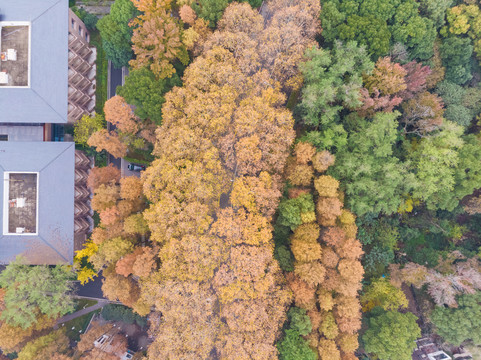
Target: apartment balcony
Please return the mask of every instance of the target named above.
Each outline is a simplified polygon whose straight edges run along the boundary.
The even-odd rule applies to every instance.
[[[84,113],[83,109],[82,109],[74,104],[69,102],[68,109],[68,121],[69,123],[73,123],[77,121],[82,117]]]
[[[97,58],[97,52],[95,47],[92,47],[91,49],[92,51],[88,58],[86,59],[87,61],[90,65],[94,65]]]
[[[75,184],[79,184],[84,183],[87,181],[88,175],[86,171],[79,169],[75,169]]]
[[[74,230],[75,234],[87,233],[90,229],[90,225],[89,221],[84,218],[74,219]]]
[[[96,103],[96,98],[94,95],[93,98],[92,97],[90,101],[87,105],[86,108],[90,114],[91,113],[94,111]]]
[[[96,86],[95,82],[92,82],[92,86],[88,88],[87,94],[91,97],[95,95]]]
[[[90,191],[88,191],[86,187],[82,186],[75,186],[74,193],[75,194],[74,196],[75,200],[81,200],[86,199],[90,197]]]
[[[80,150],[76,150],[75,153],[75,167],[77,168],[86,169],[90,169],[91,165],[91,162],[89,158],[81,151]]]

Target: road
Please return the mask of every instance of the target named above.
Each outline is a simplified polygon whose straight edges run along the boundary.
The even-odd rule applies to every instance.
[[[116,91],[117,87],[124,84],[125,78],[128,74],[128,68],[124,67],[120,69],[116,69],[110,61],[109,62],[108,90],[108,99],[116,95]],[[113,165],[121,170],[121,177],[130,176],[140,176],[140,172],[133,172],[127,169],[129,162],[123,159],[113,157],[112,155],[108,154],[108,163],[112,163]],[[115,125],[107,122],[107,127],[108,131],[115,130]]]
[[[108,98],[115,96],[117,86],[119,86],[123,85],[122,68],[117,70],[109,60],[109,73],[110,71],[109,81]]]
[[[76,283],[75,294],[82,297],[89,297],[99,299],[106,299],[103,294],[102,289],[101,291],[103,277],[101,271],[98,276],[84,285],[80,285],[80,282]]]

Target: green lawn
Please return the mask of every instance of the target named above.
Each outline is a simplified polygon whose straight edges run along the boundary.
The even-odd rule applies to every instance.
[[[81,310],[84,308],[92,306],[97,304],[99,302],[95,300],[85,299],[78,299],[77,302],[75,311]]]
[[[66,334],[68,338],[74,341],[80,341],[80,335],[84,333],[90,321],[94,314],[100,313],[101,309],[99,309],[94,311],[74,319],[65,323],[63,327],[66,329]]]
[[[95,30],[90,32],[90,43],[97,48],[96,73],[96,105],[95,109],[97,113],[103,114],[103,107],[106,100],[107,100],[108,60],[102,46],[102,43],[99,31]]]

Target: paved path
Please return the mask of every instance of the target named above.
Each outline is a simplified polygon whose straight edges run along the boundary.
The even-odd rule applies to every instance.
[[[66,315],[60,318],[56,323],[56,327],[57,327],[63,323],[67,322],[74,319],[89,313],[96,310],[103,308],[105,305],[109,304],[109,301],[101,300],[96,304],[92,306],[85,308],[71,314]]]

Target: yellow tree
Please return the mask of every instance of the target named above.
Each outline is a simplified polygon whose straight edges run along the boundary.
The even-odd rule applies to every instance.
[[[170,77],[175,73],[175,69],[172,64],[177,59],[187,65],[188,59],[188,54],[182,42],[182,36],[180,26],[177,20],[170,15],[170,4],[163,4],[151,1],[146,5],[139,1],[134,1],[134,3],[139,9],[144,9],[144,14],[140,15],[136,20],[137,27],[134,29],[132,39],[132,49],[137,57],[129,62],[133,69],[139,69],[145,67],[149,67],[156,76],[161,79]]]

